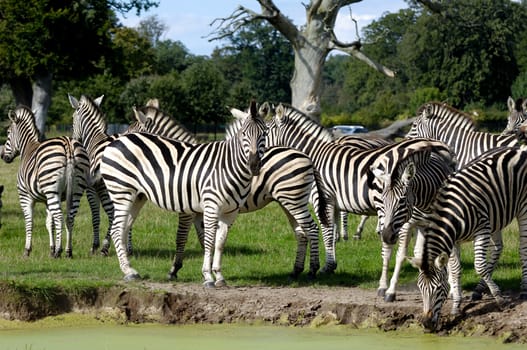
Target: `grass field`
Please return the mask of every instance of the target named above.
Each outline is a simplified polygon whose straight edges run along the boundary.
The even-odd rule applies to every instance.
[[[223,273],[229,285],[321,285],[358,286],[366,288],[376,288],[381,269],[380,242],[375,230],[376,218],[370,218],[361,241],[342,241],[337,243],[337,255],[338,267],[336,273],[331,275],[321,275],[313,282],[308,280],[305,273],[296,281],[292,283],[287,278],[293,267],[296,243],[292,230],[278,205],[272,204],[261,211],[239,215],[230,231],[223,260]],[[5,185],[2,213],[2,227],[0,231],[0,281],[38,288],[49,286],[70,288],[112,285],[122,280],[122,274],[112,247],[109,258],[90,254],[92,237],[91,230],[91,218],[87,201],[83,198],[79,214],[76,219],[73,240],[73,259],[62,258],[54,259],[49,256],[48,235],[45,228],[45,204],[37,204],[34,219],[33,250],[30,257],[24,259],[24,222],[16,188],[16,174],[19,164],[17,160],[11,164],[0,163],[0,183]],[[147,280],[165,282],[175,249],[175,231],[177,227],[177,214],[159,209],[148,202],[141,212],[133,228],[134,255],[131,259],[132,266]],[[494,275],[497,282],[503,289],[519,289],[520,271],[517,228],[514,223],[504,233],[504,252]],[[192,228],[187,246],[184,266],[178,275],[178,281],[201,283],[202,251]],[[474,272],[471,244],[464,244],[462,255],[464,273],[462,279],[465,288],[472,288],[478,279]],[[401,274],[400,284],[415,283],[416,271],[407,263]],[[360,217],[350,215],[350,227],[354,230]],[[101,210],[103,236],[108,225],[105,215]],[[324,252],[321,244],[321,265],[324,265]]]

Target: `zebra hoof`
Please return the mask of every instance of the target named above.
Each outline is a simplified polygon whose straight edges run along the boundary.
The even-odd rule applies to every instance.
[[[522,291],[521,293],[520,291],[519,299],[522,300],[527,300],[527,291]]]
[[[361,240],[361,235],[354,235],[353,238],[355,240]]]
[[[228,286],[227,285],[225,280],[223,279],[219,280],[217,280],[214,284],[214,286],[219,288],[224,287]]]
[[[212,281],[207,281],[203,283],[203,286],[206,288],[215,288],[215,283]]]
[[[170,281],[178,280],[177,279],[177,273],[175,273],[169,272],[167,275],[167,279]]]
[[[315,281],[317,279],[316,272],[316,271],[314,272],[310,271],[309,273],[308,271],[307,277],[308,281]]]
[[[396,294],[394,293],[389,293],[391,294],[386,294],[384,297],[384,301],[387,302],[394,302],[396,298]]]
[[[386,290],[388,289],[385,288],[379,288],[377,291],[377,296],[382,297],[384,298],[386,294]]]
[[[104,257],[108,257],[109,253],[108,254],[108,250],[103,248],[102,250],[101,248],[100,255]]]
[[[24,252],[23,257],[26,258],[30,256],[31,250],[29,249],[25,249]]]
[[[471,300],[474,301],[478,301],[482,299],[482,294],[478,292],[473,292],[471,296]]]
[[[131,273],[129,274],[124,276],[124,281],[127,282],[135,281],[140,279],[140,275],[137,273]]]

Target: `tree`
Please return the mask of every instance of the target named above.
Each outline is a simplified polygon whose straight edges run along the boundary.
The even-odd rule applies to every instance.
[[[291,44],[294,54],[294,72],[290,83],[292,95],[292,105],[300,109],[315,119],[320,119],[320,102],[322,75],[322,70],[326,58],[331,51],[338,50],[350,54],[379,71],[390,76],[395,76],[391,70],[373,61],[362,52],[360,41],[346,43],[339,41],[333,30],[339,10],[345,6],[362,1],[360,0],[313,0],[306,4],[306,21],[304,25],[298,27],[287,17],[282,13],[272,0],[257,0],[261,8],[260,14],[240,5],[229,17],[218,19],[214,22],[218,24],[216,29],[211,36],[211,41],[227,37],[244,26],[254,21],[265,20],[280,32]]]
[[[2,0],[0,4],[0,69],[1,83],[7,83],[11,87],[16,103],[29,106],[36,112],[37,124],[40,131],[44,132],[47,112],[51,102],[52,81],[56,78],[62,79],[82,77],[97,72],[101,58],[111,56],[112,48],[110,29],[117,25],[117,19],[114,11],[125,13],[135,8],[138,13],[153,6],[158,6],[156,2],[149,0],[132,0],[128,1],[108,0],[67,1],[53,0]]]

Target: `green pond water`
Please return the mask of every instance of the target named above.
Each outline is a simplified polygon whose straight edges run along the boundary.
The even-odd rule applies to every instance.
[[[225,349],[278,350],[312,350],[365,349],[369,350],[382,349],[398,349],[435,350],[439,349],[458,350],[475,349],[479,350],[494,349],[520,350],[525,349],[525,345],[513,344],[503,344],[494,339],[478,337],[448,337],[429,334],[422,334],[416,331],[408,332],[383,332],[371,330],[357,330],[342,326],[336,326],[316,328],[299,328],[257,325],[164,325],[154,324],[132,325],[122,325],[98,323],[81,324],[77,322],[69,322],[65,319],[60,327],[57,323],[35,323],[30,325],[19,323],[0,323],[0,350],[54,350],[111,349],[144,350],[148,349],[195,350],[208,349],[221,350]]]

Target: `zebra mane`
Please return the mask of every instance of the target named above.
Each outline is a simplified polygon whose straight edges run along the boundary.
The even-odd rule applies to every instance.
[[[12,123],[19,123],[21,122],[28,126],[31,130],[36,136],[37,140],[40,140],[42,136],[36,125],[35,116],[32,110],[28,106],[24,105],[19,105],[13,110],[9,111],[9,118]]]
[[[437,102],[429,102],[424,104],[418,109],[417,114],[418,118],[427,118],[435,120],[441,123],[447,123],[451,125],[455,125],[458,127],[462,127],[466,130],[475,130],[476,126],[474,121],[471,116],[467,113],[459,110],[445,103]]]
[[[307,116],[307,115],[296,108],[286,103],[282,103],[276,108],[275,112],[276,118],[284,120],[288,124],[292,126],[294,129],[304,133],[306,133],[324,141],[331,142],[335,140],[332,133],[316,121]]]

